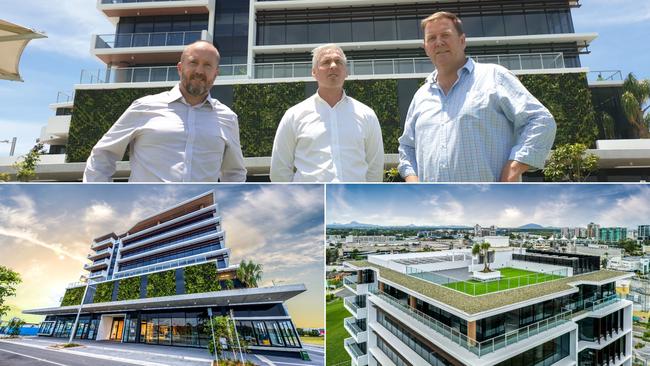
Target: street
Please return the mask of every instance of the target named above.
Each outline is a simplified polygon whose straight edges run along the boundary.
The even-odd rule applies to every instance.
[[[47,366],[51,365],[64,366],[86,366],[99,363],[97,358],[69,354],[52,350],[47,350],[4,342],[0,342],[0,366]],[[104,359],[100,361],[102,366],[131,366],[135,363],[117,362]]]

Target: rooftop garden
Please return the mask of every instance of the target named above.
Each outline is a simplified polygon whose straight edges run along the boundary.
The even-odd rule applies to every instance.
[[[500,275],[500,279],[491,281],[480,281],[472,279],[467,281],[450,282],[442,285],[444,286],[470,295],[475,296],[531,285],[563,278],[559,273],[542,273],[507,267],[499,269]]]

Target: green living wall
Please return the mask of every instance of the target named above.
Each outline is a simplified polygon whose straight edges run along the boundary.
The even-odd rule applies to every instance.
[[[214,262],[197,265],[184,268],[185,287],[185,291],[187,294],[219,291],[221,288],[217,276],[217,270]]]
[[[80,287],[70,288],[66,290],[60,306],[66,306],[77,305],[81,304],[82,299],[85,288],[84,285]]]
[[[238,85],[214,87],[232,89],[233,102],[231,107],[239,117],[241,142],[244,155],[248,157],[270,156],[277,125],[287,109],[305,99],[310,92],[305,82]],[[598,133],[593,105],[585,74],[545,74],[541,75],[524,75],[520,77],[523,83],[554,115],[558,124],[556,144],[581,142],[593,147]],[[145,95],[157,93],[165,89],[144,89],[80,90],[76,92],[74,112],[72,117],[67,152],[69,162],[82,162],[86,160],[93,146],[134,100]],[[407,106],[412,94],[406,96],[409,100],[400,102],[398,95],[398,84],[403,80],[348,80],[345,86],[348,95],[370,106],[376,113],[381,124],[385,153],[397,153],[398,138],[401,134],[403,121],[400,121],[400,105]]]
[[[112,300],[112,295],[115,282],[111,281],[112,282],[103,282],[97,285],[95,294],[93,299],[93,303],[97,303],[108,302]]]
[[[159,272],[148,275],[146,296],[147,298],[167,296],[171,296],[176,294],[175,270],[168,270],[170,271]]]
[[[117,301],[127,300],[138,299],[140,294],[140,283],[141,279],[138,275],[138,277],[132,277],[120,280],[118,286]]]

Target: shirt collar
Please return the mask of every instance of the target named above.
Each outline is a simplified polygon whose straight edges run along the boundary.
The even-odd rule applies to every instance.
[[[459,79],[463,70],[467,70],[468,71],[466,72],[471,74],[474,70],[475,66],[475,62],[470,58],[472,57],[467,57],[466,63],[460,68],[457,72]],[[426,82],[431,84],[436,83],[437,74],[438,70],[436,69],[426,78]]]
[[[316,100],[326,104],[329,106],[329,104],[319,95],[318,90],[317,90],[314,96]],[[336,103],[334,107],[338,106],[341,103],[347,99],[347,95],[344,89],[343,92],[341,99]]]
[[[171,103],[177,101],[181,101],[186,104],[187,104],[180,90],[180,84],[177,84],[169,91],[168,96],[167,103]],[[199,107],[200,107],[208,103],[212,109],[216,109],[217,105],[219,102],[215,99],[211,97],[209,92],[206,99]]]

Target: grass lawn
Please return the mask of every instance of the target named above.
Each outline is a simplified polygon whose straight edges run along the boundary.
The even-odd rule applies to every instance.
[[[344,339],[350,337],[349,333],[345,329],[343,323],[344,318],[352,316],[343,306],[343,300],[338,297],[337,300],[326,303],[326,365],[330,366],[345,362],[349,365],[351,360],[343,345]]]
[[[324,346],[324,337],[323,337],[302,336],[301,335],[300,339],[302,343],[307,344],[320,346]]]
[[[470,295],[478,295],[515,288],[558,279],[563,278],[562,276],[550,274],[546,274],[524,270],[506,267],[499,270],[501,274],[501,279],[497,281],[492,281],[484,282],[473,280],[456,282],[443,285]]]

